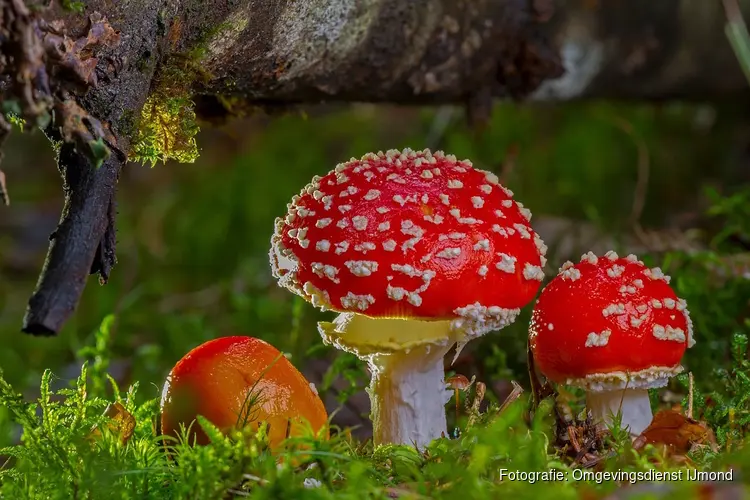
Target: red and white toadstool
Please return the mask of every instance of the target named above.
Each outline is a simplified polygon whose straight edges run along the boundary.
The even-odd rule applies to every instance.
[[[323,177],[316,177],[289,203],[287,217],[277,219],[270,254],[273,273],[279,283],[322,309],[340,312],[333,322],[318,323],[324,342],[353,353],[369,363],[372,375],[370,389],[375,442],[425,445],[446,431],[445,405],[451,397],[444,380],[444,356],[455,342],[461,348],[467,341],[514,322],[521,308],[534,298],[542,282],[546,247],[530,225],[530,212],[512,198],[513,193],[501,185],[494,174],[473,168],[471,162],[438,152],[403,150],[368,154],[341,164]]]
[[[589,252],[576,264],[568,262],[562,266],[558,275],[543,289],[533,310],[529,341],[537,366],[544,375],[554,382],[582,387],[587,390],[587,408],[600,425],[611,424],[613,416],[621,412],[621,426],[636,437],[648,426],[653,418],[647,389],[666,386],[669,377],[682,372],[681,359],[686,349],[694,345],[692,323],[684,300],[677,297],[669,284],[670,279],[658,268],[649,269],[632,254],[622,259],[613,251],[600,258]]]

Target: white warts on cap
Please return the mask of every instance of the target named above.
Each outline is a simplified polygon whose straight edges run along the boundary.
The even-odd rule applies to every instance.
[[[374,272],[378,270],[379,263],[376,261],[372,261],[358,260],[356,261],[346,261],[344,264],[350,271],[353,275],[360,277],[364,277],[369,276]]]
[[[527,262],[524,267],[523,274],[524,278],[528,280],[533,280],[542,281],[544,278],[544,273],[541,267],[533,265]]]
[[[599,333],[592,332],[588,334],[587,339],[585,343],[585,347],[603,347],[607,345],[611,334],[611,330],[607,329]]]
[[[495,254],[502,260],[496,264],[496,268],[501,271],[508,273],[515,273],[515,264],[517,260],[516,257],[511,256],[504,253],[499,253]]]

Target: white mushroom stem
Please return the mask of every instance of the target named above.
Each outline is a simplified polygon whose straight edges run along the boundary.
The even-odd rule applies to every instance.
[[[421,450],[432,441],[447,433],[447,427],[445,407],[452,396],[452,392],[446,388],[444,377],[444,357],[448,350],[448,347],[429,345],[385,355],[373,355],[369,363],[372,374],[371,386],[367,389],[371,399],[371,416],[373,423],[373,440],[375,444],[388,443],[415,445]]]
[[[596,423],[601,426],[612,425],[616,415],[621,412],[621,422],[620,427],[623,429],[628,428],[632,437],[637,437],[649,426],[653,419],[648,390],[637,388],[628,388],[619,390],[603,391],[588,391],[586,397],[587,407]]]
[[[341,313],[331,322],[318,322],[318,328],[324,342],[356,354],[360,359],[367,360],[373,376],[368,391],[371,401],[371,417],[373,421],[373,440],[375,445],[388,443],[412,445],[422,448],[447,431],[446,412],[445,406],[453,394],[446,386],[444,376],[444,357],[456,341],[464,338],[463,330],[455,329],[450,320],[428,321],[394,318],[371,318],[360,314]]]

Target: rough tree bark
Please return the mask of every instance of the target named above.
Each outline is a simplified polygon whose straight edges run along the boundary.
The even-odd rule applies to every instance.
[[[49,336],[58,333],[77,305],[89,274],[98,273],[105,283],[114,262],[114,193],[119,172],[129,151],[134,118],[139,114],[158,68],[173,58],[190,54],[192,66],[200,68],[200,77],[183,83],[193,91],[199,117],[231,116],[246,105],[266,107],[324,101],[361,101],[418,104],[463,103],[474,120],[488,116],[493,98],[540,101],[585,98],[686,99],[745,98],[747,84],[724,35],[725,14],[721,3],[684,0],[405,0],[85,0],[85,12],[72,12],[44,1],[28,14],[40,24],[18,40],[44,36],[44,24],[58,20],[72,41],[85,37],[92,25],[91,14],[103,15],[120,35],[120,44],[101,48],[95,60],[97,79],[86,92],[72,97],[90,117],[109,127],[114,137],[108,144],[114,151],[97,169],[79,141],[72,140],[65,126],[55,123],[46,130],[52,138],[64,141],[58,157],[67,199],[58,228],[52,236],[49,253],[23,322],[23,332]],[[19,99],[8,78],[0,80],[0,101]],[[50,80],[69,78],[65,72],[54,72],[56,62],[48,51],[46,62]],[[21,0],[0,0],[0,8],[13,10]],[[11,16],[0,17],[0,29],[7,31]],[[0,31],[0,50],[9,45],[7,34]],[[57,102],[71,97],[61,90],[54,95]],[[743,0],[742,9],[750,13],[750,0]],[[93,141],[102,136],[92,132]]]

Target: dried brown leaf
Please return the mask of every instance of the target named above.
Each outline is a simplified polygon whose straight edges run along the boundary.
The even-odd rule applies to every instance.
[[[116,402],[107,406],[103,414],[111,419],[107,424],[108,429],[119,436],[124,445],[133,435],[136,423],[135,418],[124,407],[121,403]],[[90,433],[90,437],[95,438],[101,437],[101,430],[95,426]]]
[[[713,446],[716,442],[712,430],[704,423],[690,418],[684,415],[679,411],[672,409],[659,411],[654,417],[651,423],[633,443],[635,450],[644,448],[647,444],[662,445],[670,456],[686,455],[694,445],[707,444]]]

